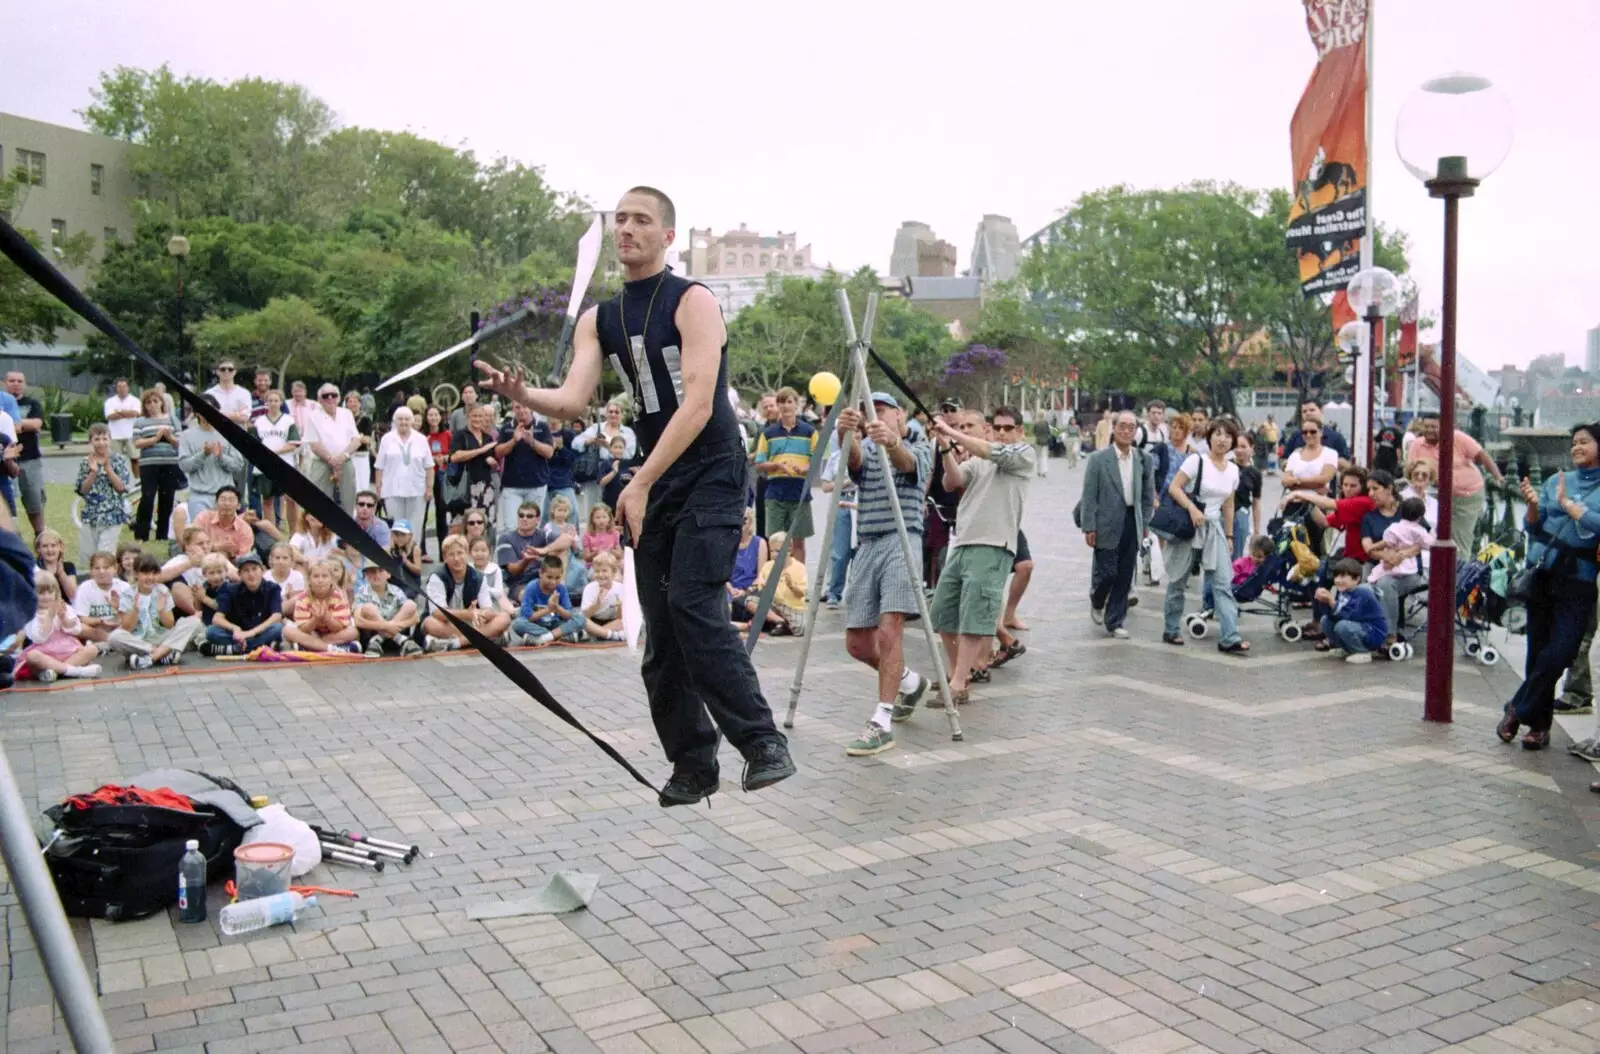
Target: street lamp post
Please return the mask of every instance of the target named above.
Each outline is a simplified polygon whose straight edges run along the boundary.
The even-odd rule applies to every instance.
[[[1366,422],[1367,446],[1364,463],[1371,468],[1375,449],[1375,407],[1381,387],[1378,383],[1383,320],[1397,312],[1400,307],[1401,287],[1398,278],[1385,267],[1367,267],[1358,272],[1346,287],[1349,305],[1363,318],[1361,322],[1346,323],[1365,340],[1365,353],[1368,358],[1366,402]]]
[[[175,362],[181,363],[183,357],[184,323],[184,265],[190,250],[190,244],[186,237],[174,234],[169,240],[166,247],[169,254],[175,261],[177,270],[177,306]],[[195,366],[195,382],[197,387],[203,383],[203,377],[199,360],[197,355]]]
[[[1396,124],[1396,148],[1404,165],[1426,185],[1430,196],[1443,200],[1445,212],[1440,354],[1439,522],[1431,550],[1428,603],[1429,607],[1424,718],[1431,721],[1451,722],[1457,549],[1451,538],[1452,486],[1456,414],[1456,320],[1457,316],[1459,205],[1503,161],[1511,146],[1512,120],[1509,104],[1486,77],[1468,73],[1453,73],[1427,81],[1405,102]]]

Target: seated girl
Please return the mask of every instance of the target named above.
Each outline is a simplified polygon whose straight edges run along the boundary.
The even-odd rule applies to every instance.
[[[620,531],[613,522],[611,510],[603,504],[596,504],[589,512],[586,532],[582,535],[580,555],[586,565],[592,569],[595,559],[600,553],[607,552],[618,553],[620,549]]]
[[[42,683],[51,683],[59,677],[86,678],[98,676],[103,669],[93,661],[99,655],[95,643],[86,643],[79,637],[83,630],[79,617],[62,595],[55,575],[42,569],[35,571],[36,615],[25,627],[26,646],[22,656],[35,679]]]
[[[284,626],[283,637],[290,649],[317,652],[340,651],[359,653],[358,634],[348,601],[343,591],[335,586],[335,566],[330,560],[313,564],[308,573],[306,591],[297,597],[291,620]]]

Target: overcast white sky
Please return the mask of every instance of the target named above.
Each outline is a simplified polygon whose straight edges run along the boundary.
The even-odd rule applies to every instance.
[[[1024,236],[1046,224],[1081,192],[1115,182],[1155,188],[1203,178],[1274,187],[1291,182],[1287,124],[1315,60],[1298,0],[1152,0],[1110,4],[1085,0],[892,3],[813,0],[810,4],[614,2],[236,0],[228,4],[182,0],[53,0],[7,22],[7,46],[0,62],[0,110],[74,126],[100,71],[122,63],[224,79],[253,75],[302,82],[328,102],[344,123],[403,130],[544,166],[552,183],[607,206],[631,183],[657,184],[676,199],[683,236],[690,225],[797,231],[819,262],[886,269],[894,231],[904,219],[925,220],[967,258],[976,224],[986,211],[1010,215]],[[1600,325],[1600,281],[1594,268],[1596,177],[1600,165],[1600,2],[1544,0],[1512,9],[1501,0],[1377,0],[1373,209],[1380,220],[1410,232],[1425,309],[1438,306],[1442,209],[1400,165],[1393,149],[1394,118],[1406,96],[1425,77],[1460,67],[1490,76],[1510,97],[1517,115],[1516,142],[1506,163],[1463,208],[1460,350],[1487,369],[1557,350],[1582,366],[1585,330]]]

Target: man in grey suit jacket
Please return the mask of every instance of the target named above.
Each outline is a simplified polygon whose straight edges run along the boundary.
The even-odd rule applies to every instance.
[[[1140,540],[1157,503],[1152,458],[1132,444],[1138,424],[1135,414],[1122,410],[1113,418],[1112,443],[1088,458],[1078,519],[1088,544],[1094,551],[1091,597],[1094,621],[1104,624],[1113,636],[1126,639],[1129,635],[1123,625],[1139,553]]]

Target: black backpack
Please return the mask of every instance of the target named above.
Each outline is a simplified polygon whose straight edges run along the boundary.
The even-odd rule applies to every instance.
[[[177,902],[179,865],[189,839],[195,839],[207,861],[208,883],[230,876],[233,851],[241,844],[245,830],[222,810],[192,798],[193,811],[148,804],[119,804],[97,803],[85,809],[62,803],[44,811],[57,829],[44,854],[62,904],[68,916],[104,918],[114,922],[134,920],[152,915]],[[247,802],[250,796],[228,779],[198,773],[218,786],[239,793]]]

